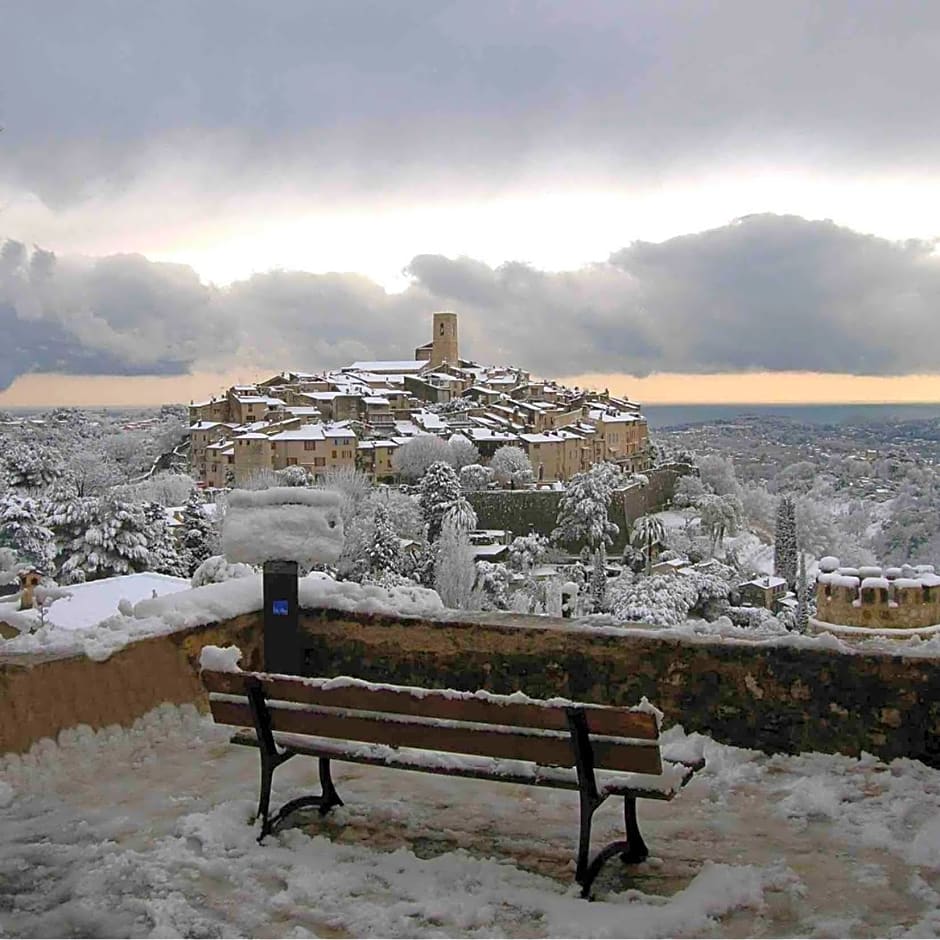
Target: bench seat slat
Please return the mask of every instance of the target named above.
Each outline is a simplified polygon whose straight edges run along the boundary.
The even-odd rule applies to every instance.
[[[532,762],[499,760],[485,757],[462,755],[406,748],[395,748],[374,744],[338,741],[322,737],[275,732],[275,739],[280,746],[300,754],[369,765],[559,789],[578,790],[577,772],[571,768],[540,766]],[[666,761],[660,775],[599,771],[596,776],[600,796],[629,795],[639,798],[671,800],[695,773],[696,766]],[[232,743],[252,747],[258,747],[255,731],[245,728],[236,733],[231,739]]]
[[[568,734],[540,730],[527,732],[519,728],[466,726],[409,722],[406,717],[398,715],[392,720],[382,720],[381,716],[365,716],[348,713],[321,712],[278,706],[276,702],[268,702],[272,725],[275,731],[383,745],[483,756],[508,760],[530,761],[543,766],[573,767],[574,755]],[[608,738],[592,738],[595,767],[604,769],[656,775],[662,771],[659,746]],[[249,727],[253,722],[248,702],[222,700],[210,695],[210,706],[216,723]]]
[[[564,708],[553,703],[515,702],[508,696],[489,695],[484,698],[472,694],[410,688],[406,686],[374,685],[362,683],[337,684],[335,680],[307,679],[260,673],[246,673],[203,670],[202,679],[209,692],[245,695],[245,679],[259,678],[266,698],[311,704],[450,720],[515,726],[567,732],[568,726]],[[655,741],[660,735],[656,716],[648,712],[607,706],[576,703],[584,712],[590,733]]]

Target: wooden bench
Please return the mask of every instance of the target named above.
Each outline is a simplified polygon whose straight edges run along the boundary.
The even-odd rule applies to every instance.
[[[671,800],[701,765],[664,761],[659,748],[659,716],[652,707],[621,708],[554,700],[534,700],[518,693],[512,696],[373,684],[347,678],[324,679],[251,672],[202,670],[215,722],[240,728],[231,742],[261,749],[261,782],[258,815],[262,821],[259,842],[297,809],[314,806],[323,814],[342,803],[329,773],[332,760],[578,791],[580,798],[580,834],[575,875],[585,898],[605,861],[618,854],[625,863],[641,862],[649,854],[637,824],[636,798]],[[272,816],[270,806],[273,771],[296,753],[318,757],[321,794],[293,799]],[[626,839],[611,843],[590,858],[591,825],[594,812],[610,796],[624,796]]]

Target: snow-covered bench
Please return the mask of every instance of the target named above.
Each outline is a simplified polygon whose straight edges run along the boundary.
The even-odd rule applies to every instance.
[[[580,796],[580,832],[576,876],[585,898],[603,864],[616,854],[626,863],[643,861],[649,853],[637,825],[636,798],[671,800],[701,765],[664,761],[659,750],[659,712],[646,702],[634,708],[607,707],[558,699],[536,700],[518,693],[509,696],[368,683],[350,678],[323,679],[240,671],[237,667],[209,668],[204,656],[202,674],[215,722],[240,728],[231,742],[261,749],[261,786],[258,814],[262,822],[259,842],[295,810],[316,805],[322,815],[342,803],[330,776],[330,760],[336,760],[529,785],[577,790]],[[319,758],[321,794],[292,800],[273,815],[269,812],[273,771],[296,753]],[[592,815],[609,796],[624,796],[626,840],[611,843],[590,859]]]

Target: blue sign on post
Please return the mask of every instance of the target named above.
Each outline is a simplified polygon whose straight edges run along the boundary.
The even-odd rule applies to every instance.
[[[287,616],[289,612],[289,602],[286,600],[272,600],[272,614],[276,616]]]

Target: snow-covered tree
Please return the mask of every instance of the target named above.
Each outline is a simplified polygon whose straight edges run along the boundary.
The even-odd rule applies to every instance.
[[[393,468],[405,481],[412,482],[422,479],[432,465],[439,462],[451,464],[452,458],[452,450],[445,441],[438,437],[428,434],[422,434],[410,439],[396,449],[391,460]]]
[[[443,520],[443,525],[452,525],[465,532],[469,532],[476,528],[478,520],[477,515],[469,501],[461,495],[444,509]]]
[[[695,506],[699,498],[704,495],[707,491],[705,486],[699,477],[692,474],[688,474],[680,477],[676,482],[673,497],[673,504],[678,508],[685,508]]]
[[[476,589],[480,596],[480,610],[508,610],[510,605],[509,600],[509,590],[512,576],[509,570],[504,564],[480,561],[476,563]]]
[[[402,556],[399,539],[394,530],[388,513],[384,506],[378,505],[374,511],[373,518],[372,537],[366,552],[371,573],[378,575],[389,572],[396,573],[401,573],[402,565]]]
[[[444,518],[448,511],[461,496],[460,484],[456,473],[449,463],[438,461],[428,467],[419,485],[419,505],[428,527],[428,541],[433,542],[440,536]]]
[[[45,523],[39,502],[27,496],[11,492],[0,497],[0,546],[14,550],[20,562],[34,566],[42,572],[46,570],[55,556],[55,545],[52,531]]]
[[[212,555],[212,544],[213,536],[212,525],[204,510],[204,506],[198,491],[194,491],[185,505],[181,516],[180,553],[187,576],[191,576],[202,562]]]
[[[460,471],[464,468],[471,465],[479,465],[480,455],[476,446],[465,436],[459,433],[451,436],[448,442],[450,453],[450,461],[456,470]]]
[[[718,495],[707,494],[699,499],[697,504],[701,519],[702,526],[707,530],[714,545],[721,545],[726,534],[731,536],[736,532],[741,514],[741,504],[737,496],[732,494]]]
[[[733,462],[730,458],[710,454],[698,457],[696,463],[699,469],[701,481],[707,490],[718,495],[736,495],[739,487]]]
[[[77,447],[69,454],[64,476],[73,483],[76,493],[79,497],[101,495],[124,479],[120,469],[104,448],[96,444]]]
[[[304,467],[294,465],[275,471],[279,486],[296,487],[304,487],[309,485],[311,481],[310,475]]]
[[[670,626],[681,624],[695,612],[714,618],[727,607],[728,583],[716,575],[693,571],[682,576],[658,575],[636,579],[618,579],[609,588],[609,609],[618,619]]]
[[[147,543],[150,554],[150,570],[160,573],[184,578],[189,574],[168,522],[165,508],[157,502],[148,502],[143,504],[143,508],[147,531]]]
[[[607,598],[607,578],[606,573],[607,559],[606,548],[602,542],[595,552],[593,569],[590,584],[590,592],[595,611],[601,611],[605,609]]]
[[[649,574],[652,566],[653,551],[655,546],[665,544],[666,537],[664,527],[660,518],[654,515],[647,514],[636,519],[631,528],[631,542],[634,547],[642,551],[644,555],[647,575]]]
[[[592,551],[602,544],[609,547],[619,532],[619,526],[609,519],[609,505],[614,491],[622,480],[622,473],[615,465],[604,462],[594,464],[589,470],[575,475],[570,481],[560,501],[555,531],[551,534],[555,542],[569,543],[584,541]]]
[[[478,464],[471,464],[461,467],[459,473],[459,481],[464,492],[472,492],[485,490],[493,478],[493,471],[488,467]]]
[[[97,501],[95,517],[91,524],[69,544],[67,557],[61,568],[61,581],[72,583],[127,574],[145,570],[149,567],[150,559],[147,543],[147,521],[142,507],[116,498]]]
[[[467,609],[473,591],[476,575],[473,552],[466,533],[453,525],[445,524],[435,547],[434,586],[446,607],[454,609]]]
[[[800,551],[799,556],[799,564],[796,589],[797,597],[796,622],[796,629],[802,633],[808,633],[810,616],[807,592],[808,588],[806,577],[805,552]]]
[[[63,467],[59,456],[50,449],[33,443],[15,442],[5,447],[1,460],[6,481],[9,488],[33,492],[37,492],[50,485],[61,476]]]
[[[523,448],[513,445],[505,445],[498,448],[494,453],[489,465],[497,482],[504,486],[509,485],[516,487],[520,487],[532,482],[534,478],[534,472],[530,461]]]
[[[526,573],[543,562],[547,554],[549,547],[548,539],[537,533],[533,532],[526,535],[516,537],[508,546],[508,567],[512,570],[517,572]]]
[[[796,506],[793,497],[784,494],[779,501],[776,519],[774,547],[774,573],[779,577],[784,578],[791,589],[795,586],[797,578],[798,547],[796,523]]]

